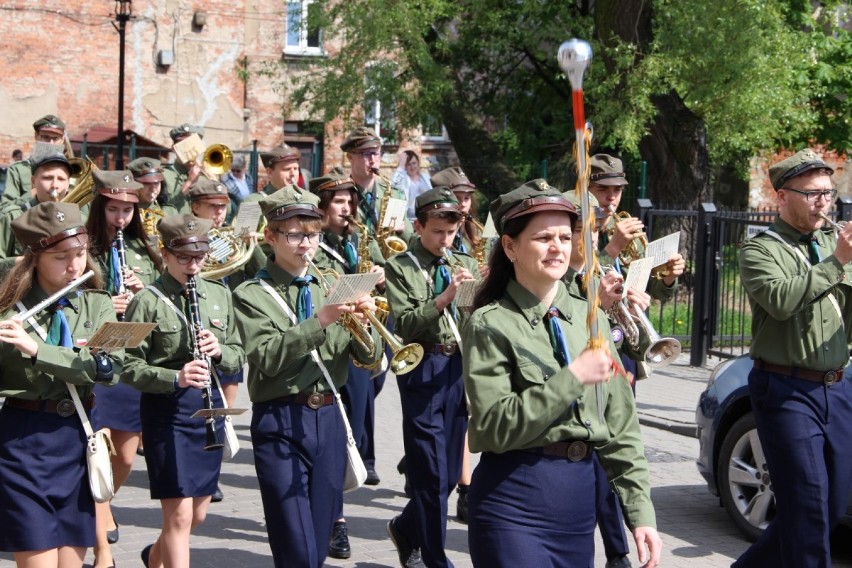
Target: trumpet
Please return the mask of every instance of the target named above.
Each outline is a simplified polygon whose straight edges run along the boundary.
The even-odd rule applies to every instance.
[[[821,212],[820,217],[831,227],[836,231],[840,231],[846,226],[847,222],[843,221],[835,221],[825,214]]]
[[[368,310],[364,310],[364,314],[390,348],[393,354],[389,367],[397,375],[403,375],[413,370],[420,362],[424,355],[424,348],[418,343],[405,345],[379,321],[375,314]],[[375,352],[376,346],[369,331],[350,313],[346,313],[341,318],[340,322],[365,349]],[[331,287],[325,275],[313,262],[308,252],[302,257],[318,275],[322,288],[327,295]],[[327,272],[338,278],[337,272],[330,268]],[[385,304],[381,309],[388,309]]]
[[[652,324],[643,311],[625,297],[614,304],[610,310],[610,314],[621,326],[624,331],[626,340],[633,349],[638,349],[642,332],[649,337],[650,344],[643,353],[643,361],[650,366],[660,368],[670,365],[680,354],[683,348],[677,339],[670,337],[662,338],[654,328]],[[608,266],[603,272],[608,272],[615,269]]]
[[[462,262],[450,251],[448,247],[442,247],[440,250],[442,256],[445,260],[447,264],[450,268],[451,273],[454,273],[458,270],[465,268]]]
[[[202,165],[205,171],[208,172],[214,176],[218,176],[229,171],[233,160],[233,155],[231,150],[224,144],[213,144],[205,149],[202,158]]]

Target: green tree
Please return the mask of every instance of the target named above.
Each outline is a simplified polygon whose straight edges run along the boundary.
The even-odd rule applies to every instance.
[[[749,156],[783,146],[799,146],[815,140],[844,150],[850,143],[848,91],[852,81],[849,63],[852,45],[837,16],[839,3],[826,3],[816,12],[807,0],[605,0],[568,3],[533,0],[510,2],[491,0],[361,0],[357,2],[318,0],[307,25],[320,29],[341,48],[317,64],[295,90],[293,99],[324,121],[342,115],[350,125],[362,119],[366,74],[371,73],[370,96],[394,102],[397,125],[411,128],[437,115],[443,122],[467,174],[494,197],[536,173],[529,164],[545,158],[563,165],[551,170],[551,180],[567,184],[568,157],[573,141],[570,88],[554,57],[559,44],[570,37],[589,38],[596,55],[584,82],[588,118],[595,124],[596,148],[648,161],[650,196],[692,202],[709,199],[713,167],[732,166],[745,175]],[[370,72],[379,64],[383,73]]]

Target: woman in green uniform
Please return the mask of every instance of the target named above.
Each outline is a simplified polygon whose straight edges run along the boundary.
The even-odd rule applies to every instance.
[[[625,377],[611,372],[617,367],[605,349],[587,349],[586,304],[570,295],[561,280],[569,265],[573,221],[577,218],[574,206],[543,180],[534,180],[500,197],[490,207],[500,239],[490,259],[490,271],[474,302],[475,313],[463,331],[464,382],[470,403],[469,439],[471,451],[483,452],[469,491],[469,547],[474,566],[541,566],[592,567],[594,558],[594,531],[597,509],[595,470],[591,455],[594,450],[623,501],[625,517],[639,549],[640,561],[651,567],[658,563],[661,545],[656,529],[647,467],[632,395]],[[596,318],[606,337],[609,328],[601,311]],[[606,341],[612,354],[615,346]]]

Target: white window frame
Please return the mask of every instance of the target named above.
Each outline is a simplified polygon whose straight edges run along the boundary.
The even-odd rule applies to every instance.
[[[313,46],[308,46],[308,30],[306,24],[308,16],[308,10],[310,5],[315,0],[287,0],[285,4],[286,8],[286,12],[285,21],[287,28],[286,32],[284,54],[289,55],[324,56],[325,52],[323,48],[322,34],[322,30],[319,31],[319,45],[315,47]],[[289,45],[290,37],[289,20],[290,6],[294,4],[300,5],[301,17],[300,16],[299,45]]]

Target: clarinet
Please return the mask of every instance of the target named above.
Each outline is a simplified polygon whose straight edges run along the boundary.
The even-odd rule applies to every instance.
[[[206,361],[208,369],[212,370],[212,363],[209,358],[200,351],[200,335],[204,328],[202,323],[197,290],[197,284],[195,276],[190,276],[187,282],[186,288],[191,328],[190,333],[193,344],[193,359]],[[211,451],[223,448],[223,444],[219,439],[215,424],[215,418],[211,415],[205,418],[206,438],[204,450]],[[213,410],[213,397],[210,376],[202,389],[202,398],[205,410],[209,411]]]
[[[119,284],[117,294],[123,294],[126,292],[125,277],[125,272],[127,268],[125,244],[123,233],[123,229],[116,229],[115,246],[119,261]],[[120,321],[124,321],[124,314],[119,314],[116,318]]]

